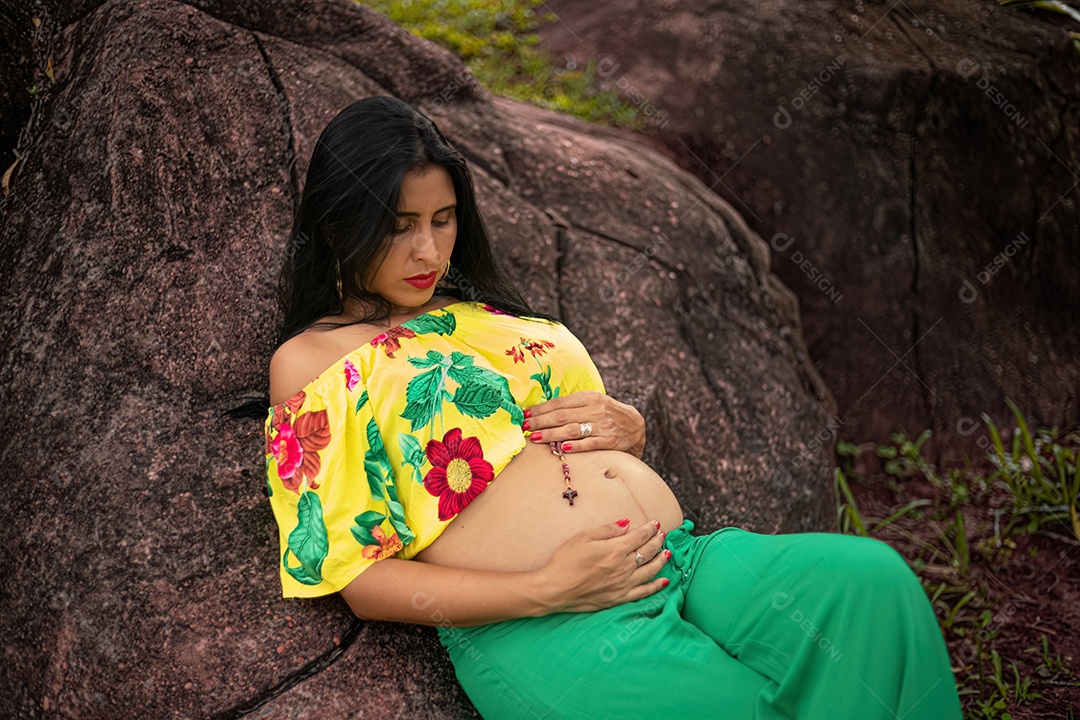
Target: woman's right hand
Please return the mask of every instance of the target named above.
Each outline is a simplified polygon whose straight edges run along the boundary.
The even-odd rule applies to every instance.
[[[555,551],[548,563],[537,571],[549,613],[597,611],[652,595],[667,585],[667,579],[655,577],[669,558],[669,551],[662,549],[665,534],[660,532],[655,522],[651,521],[633,528],[623,527],[614,522],[579,532],[571,537]],[[637,566],[635,551],[644,556],[647,561]]]

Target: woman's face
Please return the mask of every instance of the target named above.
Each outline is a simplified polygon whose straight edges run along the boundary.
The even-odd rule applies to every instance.
[[[410,173],[403,178],[401,190],[401,205],[398,210],[396,231],[392,231],[386,256],[375,272],[375,277],[364,284],[367,288],[390,302],[398,313],[407,314],[428,303],[434,294],[435,282],[442,276],[455,244],[457,227],[455,212],[456,195],[451,177],[442,165],[431,165],[422,174]],[[425,288],[408,283],[405,279],[428,274],[432,278]]]

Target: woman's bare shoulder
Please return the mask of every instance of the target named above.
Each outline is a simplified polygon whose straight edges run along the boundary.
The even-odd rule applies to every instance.
[[[335,316],[323,317],[307,329],[286,341],[275,352],[270,361],[270,399],[272,405],[280,404],[294,395],[344,356],[378,336],[386,328],[374,323],[359,323],[354,320],[359,317],[354,310]],[[429,305],[429,311],[460,301],[454,296],[436,296]]]
[[[312,377],[317,377],[318,373],[314,371],[311,348],[311,338],[304,332],[284,342],[274,353],[269,364],[270,405],[278,405],[294,395],[308,383]]]
[[[320,328],[308,329],[284,342],[273,354],[269,365],[270,397],[271,405],[277,405],[291,397],[352,350],[368,342],[379,334],[380,329],[372,324],[354,324],[344,328],[324,329]]]

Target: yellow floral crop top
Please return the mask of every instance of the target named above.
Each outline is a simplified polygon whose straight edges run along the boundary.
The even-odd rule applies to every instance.
[[[267,493],[279,529],[282,597],[313,597],[338,592],[374,562],[389,556],[408,560],[429,546],[464,507],[477,497],[527,444],[523,409],[561,395],[588,389],[606,392],[600,375],[583,344],[561,323],[512,315],[480,302],[459,301],[393,327],[342,358],[286,401],[270,408],[265,422]]]

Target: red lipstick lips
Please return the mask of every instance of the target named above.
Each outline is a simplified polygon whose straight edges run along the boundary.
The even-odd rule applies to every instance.
[[[436,275],[434,271],[423,275],[419,275],[404,279],[405,281],[417,288],[422,289],[429,287],[434,283]]]

